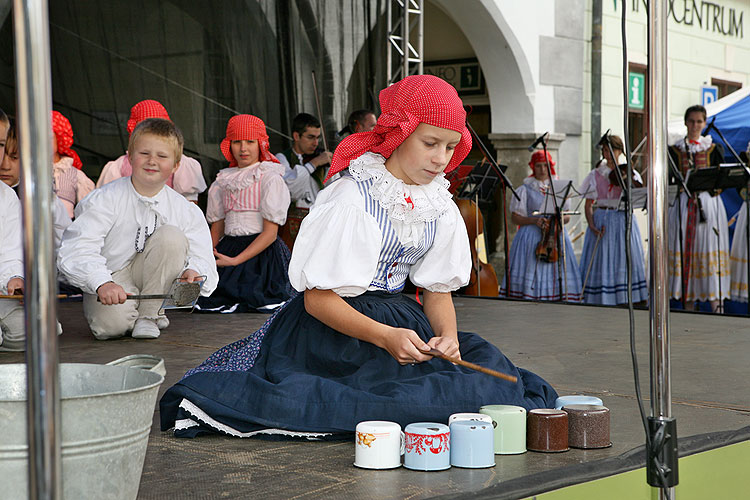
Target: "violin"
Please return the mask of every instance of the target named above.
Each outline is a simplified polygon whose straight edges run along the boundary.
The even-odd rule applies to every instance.
[[[553,217],[545,220],[545,225],[542,231],[542,237],[536,248],[535,253],[537,260],[548,263],[553,263],[558,261],[559,255],[558,249],[559,233],[559,225],[557,224],[556,217]]]
[[[493,267],[481,259],[477,250],[479,238],[484,238],[483,228],[484,224],[482,215],[477,206],[474,202],[468,199],[457,199],[456,203],[466,226],[469,237],[472,263],[472,269],[469,284],[461,291],[467,295],[493,297],[499,296],[499,289],[497,277]]]
[[[622,164],[617,166],[620,171],[620,175],[618,175],[616,170],[613,168],[609,175],[609,180],[610,184],[617,186],[623,189],[627,187],[621,185],[621,177],[624,182],[627,178],[628,166],[627,164]],[[643,187],[643,183],[638,180],[635,175],[635,172],[633,172],[632,181],[632,187],[637,188]]]

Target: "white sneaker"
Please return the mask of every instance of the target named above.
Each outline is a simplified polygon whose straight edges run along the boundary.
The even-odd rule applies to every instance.
[[[165,316],[160,316],[156,321],[156,325],[160,330],[164,329],[168,327],[170,323],[167,317]]]
[[[136,320],[132,333],[132,338],[145,339],[153,339],[159,337],[160,333],[157,323],[153,320],[142,318]]]

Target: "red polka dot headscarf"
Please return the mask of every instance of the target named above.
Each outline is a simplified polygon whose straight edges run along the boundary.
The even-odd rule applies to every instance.
[[[74,167],[81,169],[82,163],[79,156],[71,147],[74,141],[72,127],[68,119],[63,115],[57,111],[52,111],[52,128],[56,141],[58,155],[65,156],[72,158]]]
[[[156,100],[143,100],[134,105],[131,109],[130,117],[127,123],[127,130],[131,135],[137,124],[146,119],[151,118],[160,118],[172,121],[171,120],[164,106]]]
[[[545,158],[545,150],[536,150],[532,155],[529,163],[529,167],[531,168],[532,172],[531,176],[535,175],[534,174],[534,165],[537,163],[545,163],[548,158],[549,161],[550,169],[553,176],[556,176],[556,172],[554,167],[556,163],[552,159],[551,155],[547,150]]]
[[[224,156],[229,162],[229,166],[233,167],[238,165],[237,161],[231,153],[231,142],[237,140],[257,140],[259,147],[259,161],[268,161],[280,163],[274,155],[270,153],[269,140],[264,122],[260,118],[247,114],[233,116],[229,121],[227,126],[225,139],[223,139],[220,145],[220,149]]]
[[[345,138],[336,148],[326,181],[335,174],[347,168],[350,162],[368,151],[380,154],[386,158],[390,157],[394,150],[422,123],[455,131],[461,133],[461,138],[445,171],[449,172],[458,166],[465,158],[471,150],[472,140],[466,125],[466,112],[455,88],[445,81],[432,75],[412,75],[382,90],[379,95],[381,112],[373,131],[356,133]]]

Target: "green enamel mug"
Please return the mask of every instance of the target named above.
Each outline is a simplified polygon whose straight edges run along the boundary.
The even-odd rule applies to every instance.
[[[487,415],[492,418],[492,424],[494,428],[494,450],[495,454],[520,454],[526,452],[526,411],[523,407],[508,405],[487,405],[480,408],[479,413]]]

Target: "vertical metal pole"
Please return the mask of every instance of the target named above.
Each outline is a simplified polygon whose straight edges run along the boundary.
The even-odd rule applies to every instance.
[[[667,33],[668,5],[665,0],[652,0],[648,3],[649,21],[648,51],[649,103],[649,152],[650,166],[648,190],[650,273],[650,311],[651,395],[652,417],[658,420],[671,418],[671,379],[669,325],[669,297],[667,273],[667,211],[668,207],[667,186],[668,151],[667,147]],[[674,498],[674,488],[660,488],[659,499]]]
[[[417,35],[418,39],[418,53],[419,59],[418,63],[417,74],[421,75],[424,74],[424,0],[419,0],[419,10],[418,31]]]
[[[404,78],[410,75],[409,69],[410,49],[409,51],[410,41],[409,4],[410,0],[404,0],[404,3],[402,11],[402,40],[401,38],[402,46],[402,59],[401,61],[402,65],[401,78]]]
[[[60,411],[56,320],[56,276],[53,252],[52,194],[52,161],[51,98],[48,7],[46,0],[14,0],[15,53],[19,150],[21,156],[23,223],[25,266],[28,412],[27,416],[29,451],[29,499],[61,499]]]
[[[386,81],[389,86],[392,82],[392,50],[391,44],[392,24],[392,0],[386,0],[387,7],[386,16],[387,20],[386,33],[386,45],[387,43],[386,52]]]

